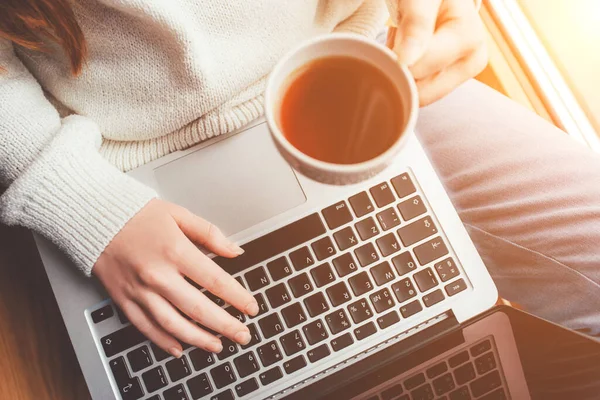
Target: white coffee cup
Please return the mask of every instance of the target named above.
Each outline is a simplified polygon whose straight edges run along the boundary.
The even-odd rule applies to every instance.
[[[265,115],[273,139],[280,153],[295,170],[310,178],[323,183],[341,185],[356,183],[367,179],[380,172],[390,164],[402,147],[407,137],[414,129],[418,112],[418,96],[416,86],[408,69],[398,63],[396,55],[389,49],[369,39],[353,34],[330,34],[315,38],[301,44],[286,54],[275,66],[268,80],[265,95]],[[398,138],[387,150],[374,158],[363,162],[352,164],[338,164],[322,161],[309,156],[299,150],[287,140],[280,128],[279,118],[281,101],[287,88],[290,76],[298,69],[315,60],[330,56],[349,56],[368,62],[386,75],[394,85],[401,99],[403,120]]]

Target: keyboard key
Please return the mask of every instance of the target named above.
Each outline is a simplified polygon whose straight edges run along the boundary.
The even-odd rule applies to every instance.
[[[429,379],[432,379],[442,374],[448,370],[448,367],[445,361],[443,361],[431,367],[426,370],[426,374]]]
[[[242,255],[233,258],[219,257],[213,258],[213,261],[223,268],[229,274],[234,275],[271,258],[279,255],[301,244],[314,239],[324,234],[326,229],[318,213],[314,213],[303,218],[249,242],[241,246],[245,251]]]
[[[480,398],[480,400],[507,400],[507,397],[505,393],[503,388],[500,388]]]
[[[441,290],[439,289],[438,289],[424,296],[423,297],[423,301],[425,305],[425,306],[430,307],[444,300],[444,296]]]
[[[233,394],[231,390],[229,389],[227,390],[212,396],[210,399],[211,400],[233,400],[235,399]]]
[[[327,315],[325,318],[326,321],[332,334],[336,334],[350,327],[350,323],[347,318],[345,311],[341,309]]]
[[[407,390],[411,390],[421,385],[426,381],[425,376],[423,373],[419,373],[413,376],[412,376],[404,381],[404,385]]]
[[[250,351],[242,355],[235,358],[234,360],[234,364],[241,379],[259,370],[260,368],[257,360],[253,352]]]
[[[242,322],[242,323],[246,321],[246,317],[245,314],[234,307],[232,306],[228,306],[230,307],[225,308],[225,311],[235,318]]]
[[[341,201],[337,203],[322,210],[323,216],[329,228],[333,230],[353,220],[353,218],[345,201]]]
[[[246,273],[244,276],[248,284],[250,291],[255,291],[264,287],[268,285],[270,282],[265,270],[263,267],[258,267]]]
[[[434,394],[430,384],[426,384],[416,389],[411,392],[411,398],[414,400],[433,400],[434,398]]]
[[[350,334],[349,332],[338,337],[330,341],[332,349],[336,352],[341,350],[353,344],[354,340]]]
[[[308,248],[306,246],[298,249],[290,253],[289,256],[293,266],[298,271],[313,265],[315,261]]]
[[[374,307],[376,312],[379,313],[389,309],[394,306],[394,301],[388,289],[384,288],[380,290],[371,294],[370,299]]]
[[[149,366],[153,363],[149,350],[147,346],[143,346],[128,353],[127,356],[130,365],[133,372],[137,372]]]
[[[125,324],[129,323],[128,319],[127,318],[121,309],[115,306],[117,313],[117,315],[121,324]]]
[[[373,313],[369,304],[366,299],[362,299],[353,303],[348,306],[348,310],[350,314],[353,321],[357,324],[362,322],[372,317]]]
[[[264,345],[258,347],[257,352],[262,363],[265,368],[281,360],[282,356],[278,346],[275,341],[271,341]]]
[[[287,327],[291,328],[297,325],[306,321],[306,315],[304,312],[300,303],[295,303],[285,308],[281,312],[281,314]]]
[[[459,271],[453,259],[452,258],[448,258],[444,260],[435,264],[434,268],[443,283],[459,275]]]
[[[414,274],[413,277],[418,287],[421,292],[425,292],[438,285],[438,281],[430,267],[425,269]]]
[[[159,362],[167,358],[172,357],[170,354],[161,349],[153,343],[151,343],[151,348],[154,355],[156,361]]]
[[[379,229],[375,223],[374,219],[372,217],[368,217],[363,220],[355,224],[355,227],[359,235],[362,240],[367,240],[373,237],[378,235],[380,233]]]
[[[319,346],[308,351],[307,355],[311,363],[314,363],[330,355],[331,353],[329,349],[326,344],[323,344]]]
[[[355,335],[358,340],[362,340],[376,333],[377,332],[377,328],[373,322],[369,322],[355,329],[354,332]]]
[[[386,257],[400,250],[400,245],[396,239],[395,235],[392,233],[390,233],[376,240],[377,246],[384,257]]]
[[[264,314],[269,310],[268,306],[265,300],[263,295],[260,293],[258,293],[253,296],[256,300],[259,307],[259,313],[255,316],[251,318],[255,318]]]
[[[236,392],[239,397],[242,397],[257,390],[258,390],[259,386],[257,381],[254,377],[250,379],[245,381],[235,386],[235,388]]]
[[[235,278],[242,287],[246,288],[246,285],[245,285],[243,280],[241,276],[238,276]]]
[[[440,237],[436,237],[414,248],[414,253],[418,260],[421,265],[425,265],[443,256],[448,254],[448,250],[444,242]]]
[[[411,254],[407,251],[395,256],[391,260],[396,270],[400,276],[404,275],[416,269],[417,266]]]
[[[223,348],[221,352],[217,354],[217,356],[219,360],[223,360],[232,356],[233,355],[238,353],[238,345],[230,339],[225,337],[221,337],[221,340]]]
[[[490,352],[475,359],[475,366],[477,371],[480,376],[496,368],[496,362],[493,354],[494,353]]]
[[[358,243],[358,239],[357,239],[352,227],[349,226],[339,231],[334,233],[334,238],[339,248],[343,251],[347,249],[352,247]]]
[[[311,317],[314,317],[323,313],[329,310],[329,306],[324,296],[321,292],[319,292],[313,295],[312,295],[304,300],[305,307],[306,307],[308,312]]]
[[[348,281],[356,297],[368,292],[373,289],[372,283],[366,271],[355,275],[351,277]]]
[[[355,250],[355,254],[361,266],[365,267],[369,265],[378,260],[379,260],[379,256],[378,256],[372,243],[368,243],[360,247]]]
[[[249,324],[247,326],[249,330],[251,336],[251,340],[248,344],[240,346],[244,349],[244,350],[257,344],[261,341],[261,337],[259,333],[255,324]]]
[[[354,211],[355,215],[359,218],[373,211],[374,209],[373,205],[367,193],[365,192],[361,192],[349,198],[349,202],[351,207]]]
[[[402,385],[401,384],[397,384],[387,389],[382,392],[381,395],[382,400],[395,400],[403,391]]]
[[[271,369],[264,372],[259,375],[260,380],[263,385],[266,385],[270,384],[283,377],[283,373],[282,373],[280,368],[279,367],[275,367]]]
[[[380,208],[395,201],[395,198],[387,182],[383,182],[373,187],[369,190],[376,204]]]
[[[309,293],[314,289],[306,273],[302,273],[302,274],[292,278],[288,280],[288,284],[291,290],[293,295],[297,298]]]
[[[189,391],[191,395],[192,399],[197,400],[207,395],[214,391],[206,373],[203,373],[190,379],[186,383]]]
[[[142,379],[144,382],[147,392],[151,393],[164,387],[168,385],[168,382],[163,369],[160,365],[143,373],[142,375]]]
[[[280,257],[268,263],[267,264],[267,268],[273,280],[276,281],[280,280],[292,274],[292,270],[290,265],[285,257]]]
[[[463,352],[457,354],[453,356],[448,359],[449,365],[453,368],[469,360],[469,355],[467,351],[463,351]]]
[[[122,396],[123,400],[136,400],[142,397],[144,393],[138,378],[131,377],[127,368],[124,357],[118,357],[118,358],[111,360],[109,364],[121,396]]]
[[[185,377],[190,375],[192,371],[188,363],[187,357],[185,355],[178,359],[176,358],[167,362],[165,365],[170,378],[171,382],[175,382]]]
[[[495,370],[485,375],[470,383],[470,386],[473,396],[478,397],[499,387],[503,384],[502,383],[498,370]]]
[[[217,388],[219,389],[232,383],[235,382],[236,378],[231,365],[228,361],[225,363],[220,365],[210,370],[210,373]]]
[[[351,296],[345,283],[342,281],[326,289],[327,296],[328,296],[333,306],[336,307],[350,300]]]
[[[214,354],[202,349],[197,348],[192,350],[189,354],[190,359],[195,370],[200,371],[212,365],[215,361]]]
[[[313,345],[325,339],[329,336],[324,326],[322,321],[320,319],[312,322],[306,325],[302,328],[305,336],[309,344]]]
[[[100,340],[102,344],[106,357],[111,357],[125,350],[129,349],[142,343],[147,340],[145,336],[136,329],[132,324],[117,331],[105,336]]]
[[[417,190],[407,172],[400,175],[392,179],[391,182],[399,198],[405,197],[415,192]]]
[[[203,291],[202,293],[211,301],[219,306],[221,306],[225,305],[225,301],[212,293],[207,291]],[[193,283],[194,285],[196,284],[194,283]]]
[[[433,381],[433,385],[434,391],[437,396],[440,396],[454,389],[455,388],[455,384],[451,373],[448,373],[438,378]]]
[[[404,279],[393,284],[391,287],[399,303],[401,303],[407,300],[416,296],[417,292],[412,283],[409,277]]]
[[[91,317],[93,322],[96,324],[105,320],[113,316],[114,315],[114,311],[111,305],[110,304],[103,307],[92,312],[91,313]]]
[[[269,288],[265,291],[266,297],[267,297],[272,308],[276,308],[292,300],[291,299],[290,295],[284,283],[279,284]]]
[[[471,347],[470,352],[473,357],[476,357],[491,349],[491,344],[490,340],[485,340]]]
[[[287,361],[282,365],[284,369],[287,374],[291,374],[303,368],[307,365],[305,358],[301,355]]]
[[[465,364],[454,370],[454,376],[458,385],[464,384],[474,379],[475,379],[476,375],[473,364],[469,362],[469,363]],[[467,358],[468,360],[468,355]]]
[[[311,244],[311,246],[316,256],[317,260],[321,261],[335,254],[336,252],[335,248],[331,239],[328,235]]]
[[[471,400],[472,398],[470,394],[469,390],[467,386],[464,386],[450,393],[450,400]]]
[[[385,261],[375,266],[370,269],[372,275],[377,285],[380,286],[394,279],[395,275],[391,269],[389,263]]]
[[[335,268],[338,275],[341,277],[345,276],[357,270],[358,267],[353,258],[351,253],[346,253],[334,259],[333,262]]]
[[[398,209],[403,219],[406,221],[410,220],[425,213],[427,210],[420,196],[415,196],[402,202],[398,205]]]
[[[465,281],[461,278],[445,286],[445,290],[448,295],[448,296],[452,296],[463,291],[467,288]]]
[[[434,223],[431,217],[427,216],[400,228],[397,232],[404,246],[409,246],[435,234],[438,232],[437,228]]]
[[[283,325],[277,313],[273,313],[261,319],[258,323],[262,332],[264,337],[268,339],[269,338],[278,334],[284,330]]]
[[[286,355],[290,356],[296,353],[305,349],[306,347],[299,330],[295,330],[291,332],[284,335],[279,339]]]
[[[163,396],[165,400],[189,400],[184,388],[182,384],[180,384],[168,389],[163,392]]]
[[[393,228],[401,224],[400,218],[393,207],[391,207],[377,214],[376,217],[383,231],[386,231]]]
[[[416,300],[412,302],[405,305],[400,308],[401,315],[405,318],[407,318],[419,312],[423,309],[421,305],[418,300]]]
[[[329,263],[325,263],[316,267],[311,270],[311,274],[315,283],[317,287],[321,287],[335,280],[335,277]]]

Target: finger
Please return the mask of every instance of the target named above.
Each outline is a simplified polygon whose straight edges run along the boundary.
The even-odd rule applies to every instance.
[[[202,325],[208,328],[220,333],[234,341],[243,345],[248,344],[251,338],[248,328],[237,319],[210,300],[202,293],[180,276],[179,279],[172,279],[170,283],[163,288],[163,296],[183,312]]]
[[[180,265],[180,272],[198,284],[244,313],[248,315],[255,316],[259,311],[259,307],[256,300],[240,283],[208,257],[196,248],[190,243],[181,254]]]
[[[235,257],[243,253],[244,250],[226,238],[220,230],[214,225],[182,207],[172,205],[170,212],[173,217],[184,234],[192,241],[219,255],[227,257]]]
[[[427,51],[422,58],[417,61],[410,69],[416,81],[431,76],[452,65],[478,48],[483,45],[484,33],[482,29],[481,24],[475,13],[471,10],[471,15],[462,14],[462,18],[455,18],[445,21],[438,28],[429,44]]]
[[[437,74],[429,78],[422,80],[416,82],[419,92],[420,106],[425,106],[434,102],[445,96],[461,84],[480,73],[486,66],[488,61],[486,47],[482,46],[469,55],[458,61],[451,66]]]
[[[208,351],[217,353],[222,350],[222,345],[219,339],[183,317],[167,300],[160,295],[152,291],[148,290],[141,296],[142,306],[158,325],[166,332],[184,342],[196,347],[204,349]]]
[[[132,301],[127,301],[118,305],[127,317],[130,322],[147,338],[163,350],[177,358],[180,358],[183,350],[181,344],[171,335],[166,332],[162,329],[148,317],[142,308]]]
[[[392,17],[397,25],[396,37],[394,39],[394,45],[393,49],[398,56],[400,63],[412,65],[424,54],[432,37],[435,30],[437,18],[442,0],[398,0],[396,13]]]

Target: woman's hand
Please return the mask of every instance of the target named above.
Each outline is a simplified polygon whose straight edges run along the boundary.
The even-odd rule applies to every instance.
[[[393,49],[398,56],[401,63],[408,65],[414,77],[418,87],[421,106],[429,104],[443,97],[464,82],[475,76],[484,69],[487,63],[487,54],[485,43],[484,28],[478,14],[479,1],[471,0],[387,0],[392,19],[396,26],[388,31],[388,46]]]
[[[209,299],[184,278],[187,277],[243,312],[253,316],[259,311],[256,299],[233,278],[199,250],[193,243],[201,245],[219,255],[227,257],[234,257],[242,253],[242,249],[227,240],[219,229],[185,209],[176,205],[155,199],[150,202],[123,227],[98,259],[92,271],[103,284],[112,298],[134,325],[155,344],[176,357],[181,357],[182,348],[178,340],[212,352],[219,352],[223,349],[220,340],[180,314],[182,313],[201,324],[241,344],[246,344],[251,340],[248,328],[243,324]]]

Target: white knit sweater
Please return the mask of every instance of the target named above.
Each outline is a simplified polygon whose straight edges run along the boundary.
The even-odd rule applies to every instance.
[[[337,30],[372,35],[382,26],[387,14],[382,0],[254,0],[250,1],[194,0],[80,0],[74,3],[77,19],[83,30],[90,52],[83,71],[78,77],[70,75],[68,61],[62,51],[52,43],[48,53],[27,51],[0,39],[0,117],[0,186],[9,187],[0,199],[0,221],[13,225],[22,225],[42,234],[58,245],[84,273],[89,275],[96,260],[115,235],[156,193],[122,173],[171,152],[189,147],[205,139],[239,128],[262,114],[262,94],[265,78],[278,58],[297,42],[312,36]]]

